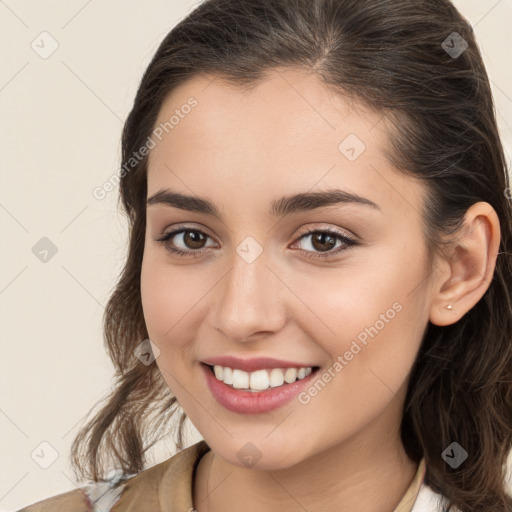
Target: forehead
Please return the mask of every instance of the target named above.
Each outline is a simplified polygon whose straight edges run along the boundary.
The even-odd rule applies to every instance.
[[[201,75],[194,76],[173,90],[166,98],[160,110],[156,126],[163,126],[175,112],[179,113],[193,97],[198,104],[164,135],[170,145],[202,138],[202,149],[213,151],[216,147],[230,145],[232,140],[242,143],[245,155],[250,148],[257,154],[257,147],[266,147],[275,156],[283,153],[288,159],[291,155],[287,150],[301,148],[330,149],[338,152],[339,137],[350,133],[358,135],[360,139],[373,145],[386,143],[385,131],[378,125],[383,117],[358,102],[333,92],[316,75],[294,68],[270,70],[262,81],[245,88],[215,76]]]
[[[417,182],[393,171],[383,152],[388,142],[387,125],[382,115],[347,97],[333,92],[317,76],[301,70],[287,68],[270,71],[264,80],[247,90],[214,76],[196,75],[172,91],[162,105],[155,126],[164,128],[156,145],[150,152],[148,171],[148,196],[161,188],[170,187],[198,195],[231,194],[246,198],[249,204],[257,198],[276,196],[278,190],[284,193],[303,192],[310,189],[343,188],[357,193],[362,191],[375,202],[387,203],[401,199],[418,210],[421,203]]]

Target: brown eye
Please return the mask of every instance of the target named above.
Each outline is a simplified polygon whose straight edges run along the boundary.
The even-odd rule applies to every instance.
[[[303,253],[308,257],[315,259],[325,259],[337,255],[342,252],[350,250],[361,244],[354,239],[349,237],[343,233],[331,228],[322,230],[318,229],[303,232],[298,240],[310,240],[301,247]],[[340,244],[336,245],[338,241]]]
[[[311,244],[314,248],[321,252],[330,250],[335,247],[336,243],[336,238],[328,233],[319,232],[312,235]]]
[[[194,229],[186,229],[182,228],[173,231],[156,240],[162,243],[169,252],[183,256],[193,256],[200,255],[206,251],[205,244],[209,236],[201,231]]]
[[[206,239],[203,233],[194,231],[183,231],[183,239],[182,237],[183,242],[188,248],[193,249],[201,249]]]

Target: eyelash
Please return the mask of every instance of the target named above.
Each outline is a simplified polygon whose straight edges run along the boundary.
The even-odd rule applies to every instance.
[[[349,251],[361,244],[343,233],[332,228],[320,229],[307,230],[300,233],[297,241],[306,236],[317,233],[328,234],[342,241],[345,245],[345,247],[338,248],[332,252],[318,253],[311,253],[311,251],[301,250],[301,252],[306,253],[306,257],[319,260],[324,260],[335,256],[344,251]],[[210,238],[207,234],[200,230],[188,227],[180,226],[180,227],[166,234],[161,238],[155,240],[161,243],[170,252],[179,256],[186,257],[198,257],[207,251],[207,249],[193,250],[186,251],[177,248],[171,245],[170,239],[181,233],[188,232],[200,233]]]

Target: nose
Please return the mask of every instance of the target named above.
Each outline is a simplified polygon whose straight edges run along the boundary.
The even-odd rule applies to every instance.
[[[286,297],[286,287],[270,268],[264,251],[256,260],[249,263],[237,254],[234,254],[232,268],[218,285],[213,310],[213,319],[214,327],[224,335],[225,339],[235,341],[250,341],[257,335],[264,334],[269,335],[282,329],[287,320]]]

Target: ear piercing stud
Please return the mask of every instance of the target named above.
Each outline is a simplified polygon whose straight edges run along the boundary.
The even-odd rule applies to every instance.
[[[446,307],[447,309],[452,310],[453,308],[452,304],[448,304]]]

